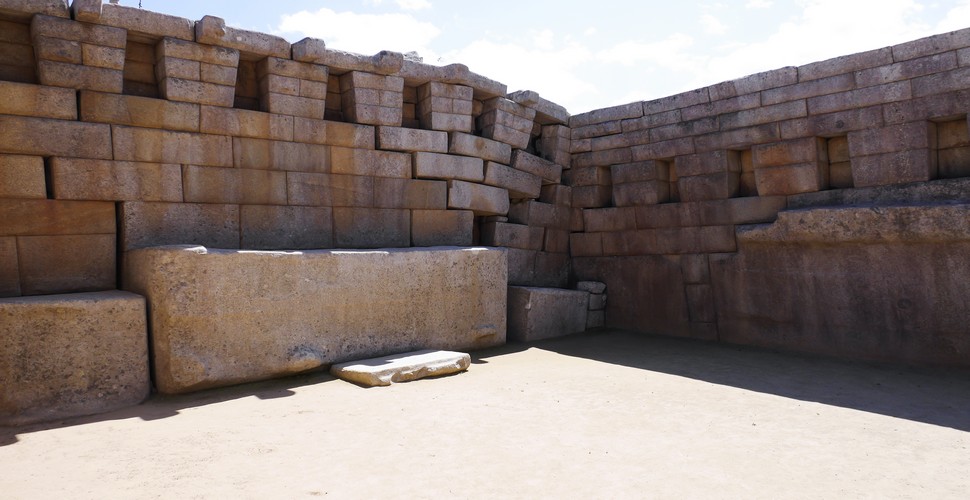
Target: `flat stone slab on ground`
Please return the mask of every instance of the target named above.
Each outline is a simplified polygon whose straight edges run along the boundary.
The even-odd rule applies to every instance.
[[[337,364],[331,367],[331,374],[341,379],[369,386],[386,386],[392,383],[411,381],[427,377],[451,374],[466,370],[470,364],[470,355],[465,353],[435,350],[422,350]]]

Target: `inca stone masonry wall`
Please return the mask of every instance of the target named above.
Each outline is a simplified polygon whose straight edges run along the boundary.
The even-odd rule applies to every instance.
[[[314,38],[291,44],[278,37],[229,27],[216,16],[196,21],[90,0],[0,0],[0,297],[47,296],[132,288],[119,273],[129,251],[162,245],[202,245],[216,249],[277,250],[487,245],[506,248],[509,286],[566,288],[578,281],[604,282],[610,300],[589,308],[597,322],[642,331],[887,361],[966,366],[970,347],[970,272],[963,259],[970,234],[965,221],[970,181],[970,29],[849,56],[758,74],[677,95],[574,115],[532,91],[509,92],[505,85],[471,72],[464,65],[430,66],[387,51],[369,57],[333,50]]]

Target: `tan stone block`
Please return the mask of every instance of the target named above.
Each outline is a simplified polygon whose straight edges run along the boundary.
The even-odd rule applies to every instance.
[[[239,63],[239,51],[234,49],[197,43],[171,38],[164,38],[156,46],[156,57],[160,61],[164,58],[174,58],[191,60],[228,67],[237,67]]]
[[[83,64],[87,66],[118,70],[123,70],[125,59],[125,50],[117,48],[100,46],[92,44],[82,43],[81,48]]]
[[[569,244],[570,232],[567,230],[563,230],[547,228],[544,235],[544,241],[542,250],[546,252],[568,254],[569,252]]]
[[[121,248],[126,251],[136,248],[165,245],[203,245],[215,248],[238,248],[240,243],[239,224],[239,205],[175,203],[149,202],[123,202],[121,206],[120,222],[121,226]]]
[[[233,166],[233,150],[231,137],[223,136],[120,126],[111,126],[114,153],[114,159],[126,161],[141,161],[145,162],[191,164],[205,166]],[[66,154],[59,156],[71,156]]]
[[[128,255],[125,281],[148,298],[155,359],[155,379],[160,392],[171,393],[256,380],[314,369],[328,364],[426,347],[433,349],[467,349],[499,345],[505,342],[505,286],[507,274],[504,252],[490,249],[390,249],[382,252],[310,251],[295,253],[240,252],[187,248],[179,249],[147,249]],[[238,287],[234,283],[263,283],[261,287]],[[175,286],[183,290],[182,294],[169,293]],[[221,294],[207,293],[213,289],[226,290]]]
[[[608,187],[612,185],[611,172],[611,167],[582,167],[578,168],[573,168],[564,172],[562,178],[563,182],[572,187],[595,186],[606,186]]]
[[[359,248],[408,247],[410,243],[410,211],[405,209],[384,209],[335,207],[333,211],[334,221],[334,239],[336,248]]]
[[[483,183],[487,185],[503,188],[508,190],[510,198],[515,199],[519,198],[532,199],[539,197],[540,192],[542,185],[542,179],[538,176],[490,161],[485,163],[485,175]]]
[[[0,198],[31,198],[44,199],[47,195],[43,157],[37,156],[0,155]]]
[[[365,176],[335,175],[334,174],[287,172],[287,190],[288,204],[295,205],[346,207],[374,207],[375,191],[375,182],[377,178]]]
[[[164,99],[226,107],[232,107],[235,95],[235,87],[177,78],[168,77],[159,80],[159,86],[160,96]]]
[[[437,246],[471,246],[473,242],[474,213],[470,211],[458,210],[411,210],[411,245],[416,247]]]
[[[109,291],[105,292],[18,298],[0,301],[0,315],[6,319],[0,323],[0,336],[5,339],[0,351],[0,370],[11,383],[4,383],[0,390],[0,425],[19,425],[39,421],[60,419],[120,409],[139,403],[150,395],[150,387],[145,300],[141,297],[127,292]]]
[[[75,91],[71,89],[48,87],[4,81],[0,81],[0,95],[5,96],[0,102],[0,114],[15,115],[72,120],[77,120],[77,100]]]
[[[527,342],[563,336],[586,331],[588,292],[583,291],[548,288],[508,286],[508,338],[521,342]]]
[[[558,184],[561,180],[562,170],[561,166],[521,150],[517,150],[513,152],[510,167],[539,176],[547,183]]]
[[[0,237],[0,297],[21,296],[20,284],[19,267],[17,252],[16,237]]]
[[[572,210],[565,206],[532,201],[518,201],[511,204],[509,211],[509,218],[512,222],[526,225],[560,229],[568,229],[570,226],[570,220],[572,216]]]
[[[161,201],[178,202],[182,201],[182,182],[181,167],[176,164],[145,163],[103,160],[92,160],[56,157],[51,160],[51,181],[54,198],[63,200],[146,201]]]
[[[25,117],[7,116],[0,116],[0,150],[6,153],[45,156],[67,156],[87,158],[111,159],[111,132],[108,125]]]
[[[329,172],[331,167],[331,148],[327,146],[282,141],[278,141],[244,138],[233,138],[233,145],[234,163],[237,168],[247,168],[315,172]]]
[[[455,179],[481,182],[484,178],[484,162],[478,158],[455,156],[437,153],[415,152],[413,156],[414,177],[419,178],[444,179]]]
[[[447,209],[447,182],[441,181],[395,178],[385,178],[379,177],[372,180],[374,188],[374,198],[372,204],[374,208],[403,208],[412,209],[443,210]]]
[[[363,105],[350,103],[343,105],[343,116],[348,120],[354,123],[363,124],[393,126],[398,127],[403,124],[403,111],[401,107],[396,108],[373,105]]]
[[[755,169],[766,167],[772,167],[813,162],[828,162],[828,146],[825,138],[809,138],[786,141],[752,147],[752,162]]]
[[[681,201],[699,201],[731,198],[737,195],[739,187],[739,172],[726,172],[679,178],[677,182],[678,190]]]
[[[457,180],[448,180],[448,208],[471,210],[477,215],[503,215],[507,213],[509,208],[509,199],[507,190],[490,186]]]
[[[498,124],[482,126],[482,136],[493,140],[505,143],[516,149],[526,148],[530,140],[530,134],[523,132]]]
[[[125,30],[107,26],[76,21],[43,15],[35,15],[31,20],[31,33],[32,37],[43,36],[64,39],[122,49],[125,49],[126,37]]]
[[[5,0],[0,8],[3,14],[19,21],[29,21],[32,16],[37,14],[65,18],[70,18],[70,12],[66,1],[60,0]]]
[[[185,164],[182,168],[182,176],[184,188],[184,201],[190,203],[219,203],[236,204],[283,205],[287,204],[286,176],[284,172],[264,170],[203,167]]]
[[[114,204],[106,202],[17,199],[0,199],[0,236],[80,234],[113,234],[115,230]]]
[[[602,233],[585,233],[575,232],[570,234],[570,254],[574,257],[596,257],[604,255],[602,240]]]
[[[543,186],[542,186],[538,200],[543,203],[565,206],[570,206],[572,196],[571,187],[560,184],[548,184]]]
[[[252,54],[285,58],[290,57],[290,44],[283,38],[263,33],[255,32],[226,26],[222,18],[207,15],[197,22],[195,26],[196,40],[201,43],[228,47]]]
[[[104,290],[117,288],[116,282],[115,235],[111,234],[76,235],[21,236],[17,238],[18,258],[20,269],[21,292],[25,295],[33,295]]]
[[[70,10],[74,20],[92,23],[97,23],[101,16],[102,0],[73,0],[71,3]]]
[[[257,74],[259,78],[269,75],[277,75],[302,80],[326,83],[329,77],[328,68],[323,65],[294,61],[287,58],[271,57],[267,57],[257,62]]]
[[[610,204],[612,196],[612,190],[610,186],[596,185],[590,186],[574,186],[572,189],[572,206],[576,208],[589,208],[604,207]]]
[[[936,177],[938,172],[937,159],[932,150],[922,148],[911,150],[852,158],[851,167],[853,184],[856,188],[927,181]]]
[[[394,151],[448,153],[448,134],[444,132],[396,127],[381,126],[377,128],[377,148]]]
[[[121,93],[123,86],[123,74],[122,70],[109,69],[50,61],[40,60],[37,64],[37,73],[38,81],[43,85],[116,93]]]
[[[333,147],[331,151],[331,162],[330,171],[335,174],[356,175],[364,175],[382,177],[411,178],[411,156],[403,153]]]
[[[404,79],[397,76],[388,76],[375,74],[362,71],[350,71],[340,76],[340,86],[341,92],[359,88],[370,89],[385,90],[403,93],[404,85]]]
[[[294,141],[364,149],[375,149],[375,127],[371,126],[320,120],[315,120],[297,117],[294,121]]]
[[[199,79],[203,82],[217,84],[217,85],[236,86],[237,68],[235,67],[218,65],[202,62],[200,65],[200,75]]]
[[[285,141],[294,141],[294,117],[248,110],[209,106],[201,106],[201,110],[199,131],[203,133]]]
[[[763,196],[780,195],[788,195],[807,192],[819,191],[828,187],[828,169],[823,167],[817,162],[755,169],[755,176],[758,194]]]
[[[486,160],[508,165],[511,160],[512,150],[509,145],[501,142],[491,140],[486,138],[458,132],[451,132],[449,136],[448,152],[452,154],[476,157]]]
[[[669,162],[648,160],[648,161],[611,165],[609,177],[614,184],[621,184],[635,182],[653,181],[660,180],[667,181],[669,177],[670,166]]]
[[[669,192],[670,184],[666,181],[644,181],[621,184],[615,184],[612,189],[612,195],[613,205],[619,207],[625,207],[656,204],[669,201],[670,194]]]
[[[194,21],[187,19],[149,11],[144,9],[106,3],[102,7],[101,17],[98,22],[103,25],[113,26],[126,29],[130,37],[134,37],[143,42],[153,42],[165,37],[190,41],[194,41]]]
[[[150,128],[158,128],[181,131],[199,132],[200,110],[197,104],[174,102],[151,98],[86,91],[80,91],[80,103],[76,105],[80,110],[80,119],[85,121]]]
[[[281,250],[320,249],[333,247],[332,209],[327,207],[282,206],[263,205],[241,205],[240,210],[241,244],[239,248],[246,249],[269,250]]]
[[[325,100],[286,95],[277,93],[266,93],[261,95],[260,102],[261,110],[272,113],[293,116],[297,116],[315,119],[324,119],[326,104]]]
[[[718,150],[700,153],[678,156],[674,160],[674,166],[676,177],[682,177],[715,174],[727,172],[741,172],[741,155],[740,151]]]
[[[498,246],[538,251],[543,249],[544,235],[544,227],[532,227],[519,224],[496,222],[490,222],[482,225],[481,232],[481,240],[483,245],[490,246]]]
[[[203,64],[196,60],[176,58],[174,57],[165,57],[157,60],[154,66],[155,79],[159,81],[169,78],[186,80],[201,81],[201,65]]]

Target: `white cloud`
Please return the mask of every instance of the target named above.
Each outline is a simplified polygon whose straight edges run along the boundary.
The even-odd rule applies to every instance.
[[[430,8],[433,6],[428,0],[395,0],[396,4],[403,10],[418,10]]]
[[[585,78],[584,67],[591,59],[592,53],[585,47],[575,42],[557,41],[552,31],[544,30],[533,37],[531,44],[518,42],[498,42],[485,39],[475,41],[463,48],[446,53],[443,57],[445,63],[457,62],[467,65],[470,70],[508,85],[509,91],[524,90],[535,90],[545,98],[574,110],[583,97],[595,95],[598,88]]]
[[[714,35],[720,35],[727,32],[727,25],[711,14],[705,14],[701,17],[700,22],[706,33]]]
[[[771,7],[773,5],[773,1],[769,0],[748,0],[745,5],[745,9],[763,9]]]
[[[409,14],[400,13],[378,14],[359,14],[351,12],[336,12],[330,9],[323,8],[315,12],[303,11],[293,14],[283,15],[277,31],[284,33],[293,33],[323,39],[330,48],[364,54],[371,54],[384,50],[391,50],[401,52],[416,51],[427,60],[434,60],[435,54],[429,47],[430,42],[441,33],[439,29],[431,23],[419,21]]]
[[[938,24],[936,28],[936,32],[944,32],[953,31],[965,28],[970,27],[970,0],[963,0],[949,10],[942,20]]]
[[[622,65],[628,67],[649,64],[655,65],[665,69],[687,72],[699,67],[705,61],[702,56],[689,53],[695,41],[688,35],[681,33],[676,33],[658,42],[625,41],[597,53],[596,59],[603,62]]]

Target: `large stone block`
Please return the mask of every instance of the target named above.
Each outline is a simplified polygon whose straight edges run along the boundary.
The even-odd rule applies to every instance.
[[[533,174],[490,161],[485,163],[485,171],[484,184],[507,189],[511,198],[516,199],[534,199],[540,197],[542,186],[542,178]]]
[[[561,181],[562,170],[561,166],[539,157],[525,152],[521,150],[517,150],[513,152],[511,160],[511,167],[541,177],[545,183],[557,184]]]
[[[59,234],[113,234],[115,230],[115,208],[114,203],[90,201],[72,201],[21,199],[0,199],[0,236],[50,235]]]
[[[16,116],[0,116],[0,151],[7,153],[46,156],[66,156],[82,158],[112,159],[112,132],[109,125]]]
[[[414,178],[455,179],[477,182],[481,182],[484,178],[484,161],[479,158],[466,157],[435,153],[419,152],[413,154]]]
[[[421,151],[437,153],[448,153],[448,134],[444,132],[396,127],[380,126],[377,131],[377,147],[381,149],[395,151],[416,152]]]
[[[158,128],[181,131],[198,132],[200,123],[200,108],[197,104],[177,102],[143,97],[87,91],[81,91],[79,101],[75,104],[80,110],[80,119],[85,121],[150,128]]]
[[[330,156],[331,160],[331,172],[335,174],[362,175],[381,177],[410,178],[412,171],[412,162],[411,155],[395,152],[332,147]]]
[[[410,220],[410,211],[405,209],[387,209],[338,207],[333,210],[334,238],[335,248],[375,248],[408,247],[411,241]]]
[[[333,248],[332,209],[327,207],[280,206],[267,205],[241,205],[240,210],[240,248],[245,249],[270,250],[322,249]]]
[[[504,344],[506,333],[506,291],[507,269],[504,251],[481,248],[459,249],[401,249],[374,251],[241,252],[190,247],[168,247],[131,251],[125,263],[126,286],[147,296],[150,312],[156,385],[161,393],[177,393],[274,377],[321,368],[332,363],[418,349],[475,349]],[[237,286],[241,283],[257,283],[261,286]]]
[[[235,167],[240,168],[266,169],[309,172],[330,172],[331,164],[331,150],[329,146],[286,141],[278,141],[249,138],[233,138],[231,146],[232,161]],[[352,161],[354,157],[348,157]]]
[[[477,215],[503,215],[509,212],[509,198],[508,191],[501,188],[457,180],[448,180],[448,209],[472,210]]]
[[[550,288],[508,286],[508,337],[513,340],[525,342],[557,337],[585,331],[588,308],[589,293],[585,291]]]
[[[77,120],[77,103],[76,92],[72,89],[49,87],[4,81],[0,81],[0,95],[4,95],[4,99],[0,101],[0,114],[28,116],[68,120]]]
[[[113,148],[115,160],[163,163],[173,163],[229,167],[233,166],[233,145],[231,137],[206,134],[202,134],[112,125],[110,143]],[[76,156],[69,153],[64,153],[57,156]]]
[[[448,153],[458,155],[468,156],[480,158],[487,161],[492,161],[507,165],[511,160],[512,148],[507,144],[482,137],[475,136],[470,134],[456,132],[452,132],[449,136]]]
[[[145,300],[128,292],[110,291],[104,292],[5,299],[0,300],[0,362],[0,373],[4,374],[4,382],[0,387],[0,425],[13,425],[104,412],[136,404],[148,396],[150,388]]]
[[[223,248],[239,248],[239,209],[237,205],[148,202],[125,202],[121,204],[120,222],[121,226],[120,243],[122,250],[151,246],[179,244],[198,244],[216,246]]]
[[[135,201],[157,201],[178,202],[183,201],[182,179],[181,168],[178,164],[170,164],[64,158],[56,157],[51,160],[50,178],[55,199],[74,200]]]
[[[21,294],[32,295],[106,290],[116,288],[116,234],[101,234],[85,235],[72,235],[19,236],[17,240]]]
[[[46,198],[46,187],[44,163],[43,158],[39,156],[0,155],[0,198],[32,198],[41,199]]]
[[[463,210],[411,210],[411,244],[416,247],[433,246],[471,246],[473,242],[474,228],[474,212]]]

